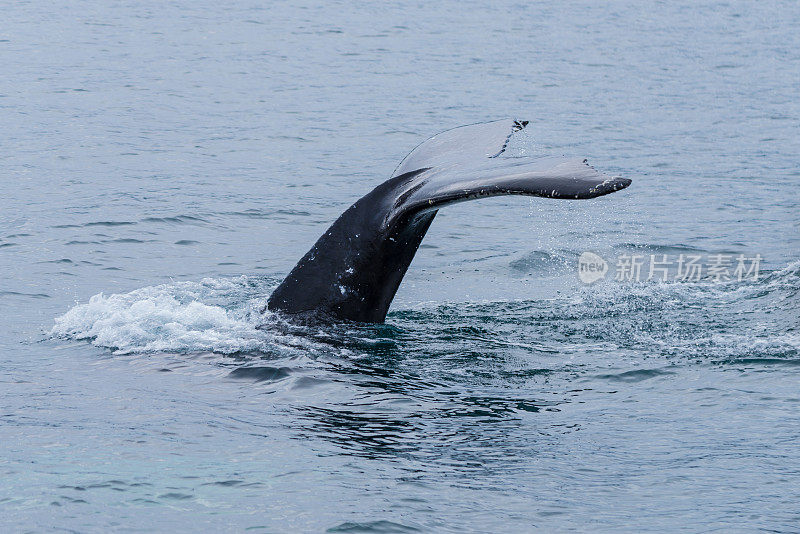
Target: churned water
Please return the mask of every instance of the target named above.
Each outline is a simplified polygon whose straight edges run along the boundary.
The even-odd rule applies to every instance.
[[[0,38],[0,523],[5,531],[322,531],[341,532],[710,531],[796,531],[800,522],[800,97],[800,8],[796,2],[625,2],[320,4],[200,2],[13,3],[4,7]],[[634,179],[629,189],[597,200],[575,202],[505,197],[460,204],[441,211],[411,267],[385,325],[297,326],[260,311],[271,291],[341,211],[384,179],[415,144],[445,128],[510,116],[532,121],[508,152],[585,156],[598,169]],[[578,278],[578,257],[591,250],[610,266],[604,279],[588,286]],[[703,276],[678,278],[677,261],[701,255]],[[758,274],[734,276],[738,256],[761,259]],[[708,270],[721,255],[731,260],[729,273]],[[624,262],[637,257],[644,262],[639,280]],[[655,259],[671,266],[646,282]]]

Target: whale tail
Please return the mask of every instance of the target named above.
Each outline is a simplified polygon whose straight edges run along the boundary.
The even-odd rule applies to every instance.
[[[524,128],[529,122],[508,119],[460,127],[440,133],[419,145],[400,163],[391,178],[360,199],[341,215],[292,270],[268,299],[268,309],[320,319],[383,322],[399,285],[438,209],[449,204],[490,196],[507,195],[525,195],[561,199],[588,199],[618,191],[630,185],[630,180],[600,173],[580,158],[546,157],[501,157],[514,133]]]

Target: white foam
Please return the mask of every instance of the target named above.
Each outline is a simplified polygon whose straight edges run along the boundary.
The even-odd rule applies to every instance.
[[[276,336],[257,329],[266,319],[256,311],[264,306],[264,294],[246,276],[234,279],[205,279],[200,282],[184,282],[142,288],[129,293],[106,295],[100,293],[90,298],[88,303],[78,304],[56,320],[50,334],[61,337],[91,340],[91,344],[112,349],[118,354],[137,352],[184,352],[207,351],[230,353],[263,349],[266,343],[275,344]]]

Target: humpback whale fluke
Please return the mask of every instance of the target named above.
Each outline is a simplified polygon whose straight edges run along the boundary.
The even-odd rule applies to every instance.
[[[445,205],[483,197],[516,194],[562,199],[588,199],[614,192],[630,185],[630,180],[604,175],[588,165],[583,158],[543,157],[500,157],[513,134],[526,126],[529,122],[508,119],[460,127],[438,134],[419,145],[400,163],[391,178],[360,199],[341,215],[292,270],[268,299],[268,309],[291,314],[310,315],[317,318],[366,322],[383,322],[391,302],[407,269],[438,210]]]

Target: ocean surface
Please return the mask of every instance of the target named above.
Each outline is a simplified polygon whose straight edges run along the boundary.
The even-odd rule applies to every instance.
[[[800,4],[793,1],[731,2],[505,2],[292,3],[111,1],[6,3],[0,35],[0,531],[336,532],[799,532],[800,507]],[[455,126],[508,117],[532,121],[512,139],[509,154],[585,156],[597,169],[634,180],[627,190],[586,202],[506,197],[463,203],[440,211],[406,277],[384,325],[296,326],[260,309],[281,279],[343,210],[389,176],[401,158],[426,137]],[[592,285],[578,279],[578,257],[588,250],[608,261],[608,275]],[[677,261],[701,255],[703,276],[680,279]],[[625,257],[643,259],[641,277],[618,276]],[[738,257],[761,262],[745,276],[733,276]],[[665,275],[649,276],[652,258],[672,263]],[[709,270],[719,256],[732,261],[729,271]]]

